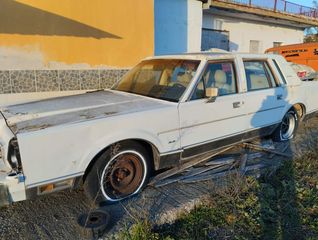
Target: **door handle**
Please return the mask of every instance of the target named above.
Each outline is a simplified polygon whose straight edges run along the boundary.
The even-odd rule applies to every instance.
[[[241,102],[233,102],[233,108],[240,108],[241,104]]]
[[[278,94],[277,96],[277,100],[282,100],[283,99],[283,95],[282,94]]]

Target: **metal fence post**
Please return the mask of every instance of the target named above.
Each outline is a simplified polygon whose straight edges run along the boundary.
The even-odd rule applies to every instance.
[[[252,4],[252,0],[249,0],[249,6],[253,5]]]
[[[287,8],[287,3],[288,2],[284,1],[284,12],[286,12]]]
[[[274,10],[276,13],[277,7],[277,0],[275,0],[274,5]]]

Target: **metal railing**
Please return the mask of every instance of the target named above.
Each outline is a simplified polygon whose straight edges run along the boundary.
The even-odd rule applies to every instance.
[[[277,12],[287,13],[295,15],[300,15],[313,18],[318,18],[318,9],[305,6],[287,1],[283,0],[214,0],[212,1],[221,2],[229,2],[241,4],[246,5],[253,7],[257,7],[270,10]]]

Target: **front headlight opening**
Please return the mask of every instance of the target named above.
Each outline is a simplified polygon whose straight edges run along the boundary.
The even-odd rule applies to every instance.
[[[21,171],[22,170],[22,166],[21,161],[19,148],[17,139],[15,138],[11,140],[9,144],[8,155],[8,161],[13,170],[17,171]]]

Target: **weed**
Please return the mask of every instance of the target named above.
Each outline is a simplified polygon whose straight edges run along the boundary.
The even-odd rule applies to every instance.
[[[122,239],[132,240],[137,239],[169,239],[182,240],[189,239],[193,240],[216,239],[289,239],[306,239],[310,240],[318,239],[318,156],[317,141],[313,141],[307,147],[305,152],[293,159],[286,160],[274,171],[269,171],[257,179],[253,177],[243,177],[239,174],[235,174],[225,179],[221,187],[211,183],[207,183],[213,190],[208,200],[195,207],[190,213],[181,214],[176,223],[159,226],[154,230],[149,222],[144,220],[136,222],[130,229],[123,232]]]
[[[127,225],[124,229],[119,235],[119,239],[124,240],[158,240],[162,239],[159,234],[152,231],[152,227],[150,223],[146,220],[137,220],[130,229]],[[166,240],[172,240],[171,238],[167,237],[163,239]]]
[[[252,177],[243,178],[238,176],[232,176],[226,180],[226,185],[222,188],[216,188],[211,195],[209,202],[202,204],[194,209],[188,214],[182,215],[174,224],[162,227],[157,231],[161,237],[170,236],[176,239],[318,239],[318,155],[313,151],[309,151],[309,153],[298,159],[284,161],[280,168],[275,172],[265,173],[259,180]]]

